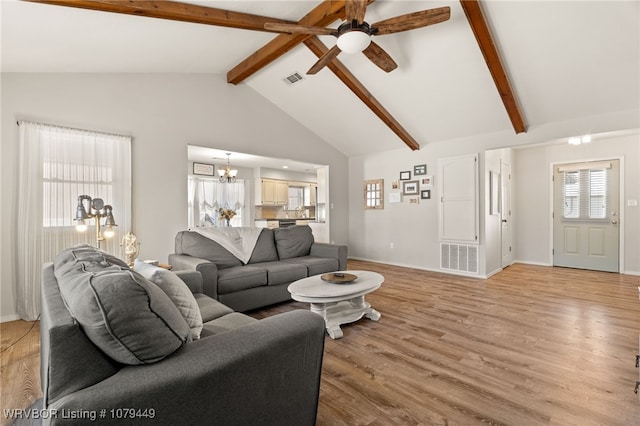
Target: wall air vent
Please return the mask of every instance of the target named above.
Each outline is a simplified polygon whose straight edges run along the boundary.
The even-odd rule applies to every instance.
[[[441,269],[445,269],[454,271],[458,271],[472,273],[478,273],[478,247],[474,245],[455,244],[445,243],[441,243]]]
[[[303,76],[299,73],[298,72],[294,72],[294,73],[284,78],[285,83],[290,86],[303,80]]]

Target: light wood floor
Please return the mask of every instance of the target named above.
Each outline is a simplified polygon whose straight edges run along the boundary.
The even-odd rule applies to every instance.
[[[633,276],[516,264],[488,280],[481,280],[359,261],[349,261],[349,268],[373,270],[385,275],[385,284],[366,299],[383,315],[378,322],[365,319],[343,326],[344,337],[339,340],[326,339],[318,419],[318,425],[539,425],[640,425],[640,405],[633,389],[639,374],[635,364],[640,326],[639,277]],[[2,408],[25,408],[40,394],[37,326],[21,342],[2,353]],[[17,321],[0,325],[2,351],[28,330],[32,323]],[[308,309],[305,303],[291,302],[250,313],[259,318],[295,309]]]

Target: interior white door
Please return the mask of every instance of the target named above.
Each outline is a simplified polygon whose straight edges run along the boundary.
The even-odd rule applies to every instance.
[[[568,164],[554,167],[553,260],[554,266],[561,266],[613,272],[619,272],[619,160]]]
[[[501,163],[500,213],[501,219],[501,246],[502,258],[501,265],[503,269],[513,263],[512,238],[512,220],[511,197],[511,169],[510,164],[505,163]]]

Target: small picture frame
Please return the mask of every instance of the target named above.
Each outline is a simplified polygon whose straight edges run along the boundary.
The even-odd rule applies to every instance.
[[[416,179],[412,181],[407,181],[403,182],[402,193],[404,195],[418,195],[419,193],[419,183]]]
[[[193,174],[195,175],[214,176],[214,165],[212,164],[198,163],[194,162],[193,165]]]
[[[400,180],[410,180],[411,178],[411,171],[401,171],[399,177]]]
[[[414,165],[414,176],[425,175],[427,174],[427,166],[426,164],[422,164],[420,165]]]
[[[399,203],[403,200],[402,199],[400,192],[392,192],[390,193],[389,194],[389,203]]]
[[[433,185],[433,176],[431,175],[429,176],[425,176],[425,177],[421,179],[421,186],[428,187],[432,187]]]
[[[410,196],[412,197],[408,197],[409,203],[410,204],[419,204],[419,202],[420,198],[417,196]]]
[[[431,197],[431,190],[421,190],[420,195],[421,195],[421,199],[430,199]]]
[[[392,189],[398,189],[399,187],[398,181],[397,180],[393,180],[395,181],[392,181]]]

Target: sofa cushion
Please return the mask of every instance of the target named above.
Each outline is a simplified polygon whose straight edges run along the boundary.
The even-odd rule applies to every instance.
[[[253,324],[258,321],[258,320],[243,314],[234,312],[208,322],[204,324],[203,337],[217,334],[244,326]]]
[[[314,241],[314,239],[311,228],[307,225],[296,225],[290,227],[274,229],[274,235],[279,259],[286,259],[309,255],[311,246]]]
[[[273,261],[278,261],[278,255],[275,244],[274,234],[273,229],[263,228],[260,234],[248,263],[249,264]]]
[[[203,326],[203,321],[198,304],[193,294],[187,285],[174,273],[168,270],[141,261],[136,259],[134,263],[134,271],[140,273],[142,276],[155,284],[166,293],[179,310],[191,329],[193,339],[196,340],[200,338],[200,334]]]
[[[175,250],[176,254],[185,254],[190,256],[208,260],[216,264],[218,269],[222,269],[242,265],[242,262],[230,252],[216,242],[198,233],[189,231],[181,231],[176,235],[175,242]]]
[[[333,258],[329,258],[310,256],[305,256],[284,260],[283,262],[305,265],[308,271],[308,275],[311,276],[331,272],[337,271],[339,268],[339,263],[338,259]]]
[[[307,277],[308,271],[306,265],[298,263],[294,263],[282,261],[276,262],[265,262],[253,265],[255,266],[263,268],[267,271],[267,285],[278,285],[288,283]]]
[[[81,245],[64,250],[55,258],[54,271],[62,297],[70,313],[78,322],[89,339],[106,354],[117,362],[134,365],[159,361],[175,351],[192,338],[190,329],[180,312],[167,295],[157,286],[128,268],[125,263],[88,245]]]
[[[246,266],[241,266],[218,270],[218,294],[224,294],[231,293],[251,288],[267,285],[267,273],[265,269],[250,265],[244,265]]]
[[[195,293],[194,296],[200,310],[203,322],[204,323],[234,312],[233,310],[225,305],[214,299],[202,293]]]

